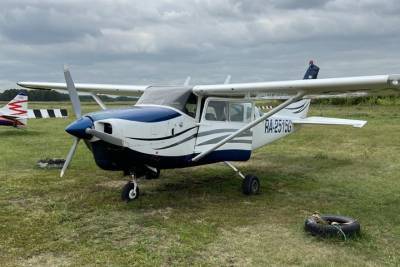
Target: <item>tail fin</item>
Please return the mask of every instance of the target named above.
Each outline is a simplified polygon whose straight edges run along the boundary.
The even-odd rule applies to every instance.
[[[290,115],[300,118],[304,118],[307,116],[309,109],[311,100],[309,99],[303,99],[288,106],[285,110],[292,114]],[[317,79],[318,77],[319,72],[320,68],[316,65],[315,65],[313,60],[309,60],[309,66],[303,78],[304,79]]]
[[[302,100],[295,102],[291,104],[277,113],[279,116],[283,116],[299,118],[304,118],[306,117],[309,110],[311,100],[309,99],[302,99]]]
[[[24,92],[19,92],[15,97],[15,98],[2,108],[1,107],[0,112],[3,116],[8,117],[13,120],[14,120],[15,124],[15,127],[19,128],[23,128],[27,125],[28,113],[28,97],[26,93]]]
[[[284,109],[279,112],[278,114],[282,116],[287,116],[299,118],[304,118],[306,117],[309,110],[311,100],[309,99],[303,99],[294,103],[293,103]],[[319,67],[318,66],[314,64],[313,60],[310,60],[308,69],[307,70],[305,74],[303,79],[317,79],[319,71]]]
[[[8,116],[25,118],[27,117],[28,101],[28,97],[26,93],[24,92],[19,92],[14,99],[10,101],[7,105],[2,108],[2,112],[3,114]]]

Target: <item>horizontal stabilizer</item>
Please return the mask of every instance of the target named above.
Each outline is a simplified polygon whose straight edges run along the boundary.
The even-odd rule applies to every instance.
[[[64,118],[68,117],[68,113],[66,109],[29,109],[28,112],[28,118],[38,118],[36,119],[45,118]]]
[[[292,119],[293,123],[298,124],[306,124],[327,125],[346,125],[355,127],[360,128],[364,126],[367,122],[367,121],[360,120],[342,119],[337,118],[317,117],[306,117],[308,118],[300,119],[302,118],[296,119]]]

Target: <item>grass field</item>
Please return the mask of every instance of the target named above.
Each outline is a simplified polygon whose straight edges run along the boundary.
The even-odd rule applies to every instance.
[[[312,266],[365,266],[400,265],[400,115],[398,106],[312,106],[312,115],[364,119],[370,121],[364,128],[311,126],[302,128],[299,132],[255,152],[249,162],[238,164],[245,173],[253,173],[260,177],[262,186],[260,195],[248,197],[242,195],[240,188],[241,182],[228,168],[221,164],[188,169],[163,171],[159,180],[141,181],[142,195],[138,201],[127,204],[120,201],[120,191],[126,180],[120,172],[106,172],[97,168],[89,151],[81,143],[65,178],[59,179],[59,170],[40,170],[35,165],[37,160],[48,157],[65,157],[72,143],[72,138],[64,132],[64,128],[74,118],[53,120],[30,120],[28,130],[0,128],[0,266],[126,266],[182,265],[227,266],[303,265]],[[358,218],[362,227],[362,237],[345,241],[338,239],[323,240],[304,233],[303,228],[304,219],[314,211],[347,215]],[[85,104],[85,111],[97,110],[97,105]],[[47,107],[59,107],[59,104],[40,104]]]

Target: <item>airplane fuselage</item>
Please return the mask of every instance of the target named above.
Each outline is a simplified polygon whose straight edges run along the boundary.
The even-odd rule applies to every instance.
[[[67,128],[67,132],[85,139],[93,154],[96,164],[101,168],[107,170],[127,170],[149,166],[159,169],[181,168],[226,161],[248,161],[253,150],[265,145],[294,132],[294,126],[288,117],[275,116],[267,120],[241,136],[234,139],[197,162],[191,160],[202,151],[218,142],[228,135],[240,129],[246,122],[214,121],[201,120],[199,124],[196,119],[181,111],[172,107],[157,105],[138,105],[125,109],[101,111],[85,115],[81,126],[72,125]],[[86,133],[85,129],[90,127],[119,139],[123,142],[119,145],[111,144]],[[261,115],[257,112],[253,115],[257,117]]]

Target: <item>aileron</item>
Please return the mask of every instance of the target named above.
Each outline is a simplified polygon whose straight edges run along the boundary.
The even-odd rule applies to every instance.
[[[105,94],[114,95],[135,96],[139,96],[150,86],[144,85],[128,85],[100,84],[80,83],[76,83],[75,85],[78,92],[90,93]],[[17,84],[22,87],[31,89],[44,90],[52,90],[50,89],[59,90],[67,90],[66,83],[60,83],[38,82],[18,82]]]

